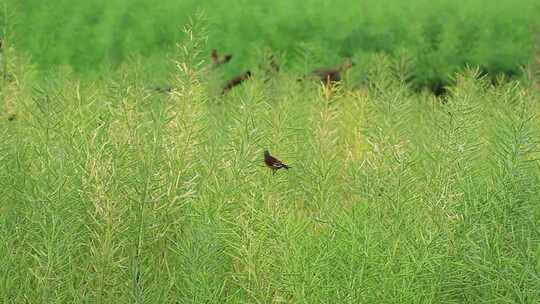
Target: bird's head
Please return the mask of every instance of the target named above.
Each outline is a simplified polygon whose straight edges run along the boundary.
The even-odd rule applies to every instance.
[[[264,153],[265,158],[266,157],[270,156],[270,154],[268,150],[265,150]]]

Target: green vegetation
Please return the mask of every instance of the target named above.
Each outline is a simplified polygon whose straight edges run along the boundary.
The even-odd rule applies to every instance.
[[[9,45],[3,47],[6,76],[2,78],[0,132],[0,302],[9,303],[540,303],[540,168],[538,161],[539,122],[536,82],[501,82],[496,87],[474,70],[462,72],[444,100],[427,93],[414,93],[405,80],[414,68],[405,61],[381,55],[373,56],[365,63],[366,83],[359,89],[347,77],[342,85],[329,89],[313,83],[296,81],[297,73],[282,72],[266,82],[259,70],[251,80],[224,96],[218,95],[223,73],[198,63],[207,57],[206,47],[196,34],[171,55],[167,82],[175,87],[171,94],[156,93],[149,85],[155,81],[151,67],[136,60],[128,61],[116,72],[94,81],[79,81],[70,69],[59,69],[45,79]],[[265,148],[293,167],[273,174],[261,162]]]
[[[267,1],[109,0],[77,1],[6,0],[7,5],[14,13],[12,20],[15,44],[19,50],[31,54],[33,60],[45,69],[61,64],[72,64],[77,71],[85,73],[113,64],[117,65],[133,54],[146,56],[153,67],[160,67],[168,60],[165,56],[179,39],[179,30],[198,9],[204,10],[208,15],[210,25],[207,52],[213,47],[233,53],[235,57],[228,69],[229,76],[255,63],[261,49],[269,48],[275,52],[285,52],[289,69],[303,67],[306,59],[310,64],[337,65],[343,56],[351,56],[362,64],[368,55],[384,52],[397,58],[405,53],[414,60],[415,85],[437,85],[448,82],[451,75],[469,65],[482,67],[484,72],[514,75],[519,73],[519,66],[529,62],[531,53],[531,23],[540,19],[540,7],[537,0],[499,0],[495,1],[475,0],[468,1],[390,0],[386,1],[372,0],[355,1],[347,0],[289,0],[273,1],[271,6]]]

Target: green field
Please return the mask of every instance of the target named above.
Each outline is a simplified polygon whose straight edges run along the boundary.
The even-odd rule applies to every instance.
[[[5,23],[0,66],[0,303],[518,303],[540,303],[540,106],[540,49],[535,51],[529,29],[534,1],[483,3],[478,0],[452,11],[453,2],[408,1],[417,5],[409,7],[396,0],[386,4],[367,0],[361,10],[348,10],[347,1],[308,0],[304,4],[282,1],[272,10],[264,10],[262,3],[206,1],[206,17],[194,17],[195,1],[179,4],[163,1],[150,7],[147,1],[95,1],[74,6],[67,1],[24,1],[18,2],[17,22]],[[443,47],[425,58],[410,30],[430,21],[460,32],[480,24],[470,21],[473,17],[502,26],[477,39],[478,54]],[[358,62],[336,86],[326,86],[300,77],[315,66],[337,63],[346,55]],[[518,79],[497,78],[495,82],[484,74],[491,61],[519,72],[519,64],[530,63]],[[448,79],[447,95],[440,97],[417,87],[420,82],[436,79],[433,75]],[[250,67],[254,77],[222,96],[222,86],[229,77]],[[236,54],[230,64],[211,69],[208,51],[214,47]],[[262,162],[265,148],[292,167],[272,173]],[[381,45],[365,47],[357,40],[344,39],[349,33]],[[271,72],[270,54],[282,64],[280,72]],[[92,19],[98,10],[113,6],[101,19]],[[449,63],[432,74],[422,74],[442,62]],[[382,28],[363,31],[361,24],[379,24]],[[178,29],[190,16],[195,20],[183,32]],[[330,17],[337,21],[327,28],[319,22]],[[333,51],[331,38],[342,43],[338,52]],[[58,40],[54,47],[45,46],[52,35]],[[364,23],[358,21],[359,12],[366,12]],[[260,20],[274,26],[250,25]],[[337,19],[347,23],[340,32]],[[403,42],[402,48],[393,48],[396,40]],[[155,90],[170,85],[170,92]],[[300,17],[298,26],[289,22]],[[296,31],[301,37],[286,36]],[[254,47],[242,47],[249,40]],[[454,51],[466,57],[453,57]]]
[[[297,82],[295,73],[283,72],[266,79],[257,76],[223,97],[219,94],[222,72],[197,63],[207,57],[202,40],[195,35],[169,56],[171,93],[159,93],[148,86],[153,77],[144,64],[135,60],[95,81],[79,81],[69,69],[60,69],[43,80],[40,73],[11,47],[4,50],[9,76],[3,78],[0,129],[0,298],[3,303],[538,303],[540,299],[540,190],[538,92],[535,82],[502,82],[495,86],[472,69],[456,76],[456,84],[444,100],[426,93],[414,93],[405,81],[408,74],[401,61],[382,55],[373,57],[366,71],[368,80],[358,89],[347,77],[341,85],[329,89],[312,82]],[[267,148],[293,168],[272,173],[263,166],[262,151]]]
[[[47,70],[60,64],[69,64],[83,74],[99,71],[110,65],[118,65],[134,54],[142,55],[155,70],[167,62],[165,55],[172,50],[181,37],[181,29],[197,11],[203,10],[208,18],[208,45],[204,46],[207,52],[214,47],[226,52],[231,52],[236,56],[227,69],[228,76],[258,63],[260,50],[268,49],[284,55],[288,69],[301,69],[307,64],[335,65],[346,55],[358,61],[360,71],[364,66],[366,57],[382,52],[395,57],[405,54],[414,60],[414,85],[421,86],[449,83],[453,74],[463,69],[466,65],[480,66],[485,73],[516,75],[520,73],[519,66],[530,63],[533,33],[540,33],[540,5],[537,0],[458,1],[400,0],[379,1],[373,0],[354,1],[350,0],[287,0],[273,1],[271,5],[266,1],[112,0],[77,1],[5,0],[7,14],[1,18],[14,34],[12,38],[19,51],[30,54],[41,69]]]

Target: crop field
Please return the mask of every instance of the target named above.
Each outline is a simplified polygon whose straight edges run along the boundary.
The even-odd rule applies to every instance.
[[[5,0],[9,9],[3,22],[15,33],[13,40],[19,50],[29,54],[42,70],[62,64],[71,64],[78,72],[98,71],[111,65],[119,65],[135,53],[152,62],[152,68],[157,70],[169,61],[164,59],[182,37],[180,30],[197,11],[203,10],[208,18],[208,52],[214,47],[234,54],[235,58],[225,70],[230,77],[246,66],[258,62],[261,51],[268,49],[283,53],[286,59],[284,63],[289,70],[302,70],[308,62],[331,66],[345,56],[352,57],[361,65],[367,56],[383,52],[394,57],[405,55],[415,60],[413,71],[415,86],[439,86],[450,83],[452,74],[460,71],[466,64],[480,67],[484,73],[514,75],[519,74],[519,66],[529,63],[532,46],[531,32],[540,32],[540,3],[536,0],[457,1],[449,0],[360,0],[281,0],[270,3],[266,1],[181,0],[95,0],[87,2],[64,0],[45,1],[37,0]]]
[[[540,54],[526,24],[511,40],[515,43],[503,61],[519,74],[486,75],[486,66],[460,58],[470,66],[451,67],[444,95],[436,96],[429,87],[419,86],[418,75],[424,68],[415,54],[381,49],[376,52],[328,54],[332,45],[311,45],[305,53],[274,45],[249,51],[242,62],[240,47],[234,43],[251,37],[238,35],[236,42],[215,39],[212,24],[218,16],[196,14],[171,38],[177,44],[152,55],[151,48],[139,48],[139,56],[120,52],[108,68],[100,52],[119,51],[101,45],[77,58],[67,56],[89,41],[70,48],[60,34],[58,48],[65,43],[65,52],[32,57],[34,38],[20,37],[27,25],[23,22],[4,30],[0,69],[0,303],[540,303]],[[315,67],[335,64],[349,55],[357,64],[341,72],[341,81],[323,84],[305,75]],[[273,171],[263,162],[265,149],[291,168]],[[233,53],[231,63],[212,64],[210,49]],[[532,2],[501,1],[501,8],[511,15]],[[307,1],[333,7],[327,14],[336,14],[346,1]],[[251,74],[225,90],[226,81],[249,68]],[[284,0],[275,14],[279,20],[288,11]],[[166,15],[172,4],[162,1],[159,12]],[[384,9],[368,1],[377,17]],[[54,17],[44,16],[34,22],[55,22]],[[233,17],[221,5],[223,21]],[[397,12],[400,5],[391,1],[389,12]],[[96,5],[127,5],[119,0]],[[493,17],[495,6],[486,5],[485,10]],[[17,14],[34,16],[38,9]],[[481,1],[471,1],[470,13]],[[138,35],[131,42],[141,43]]]

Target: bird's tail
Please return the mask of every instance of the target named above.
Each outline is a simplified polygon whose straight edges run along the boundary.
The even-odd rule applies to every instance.
[[[292,168],[290,166],[283,164],[283,167],[288,170],[290,168]]]

